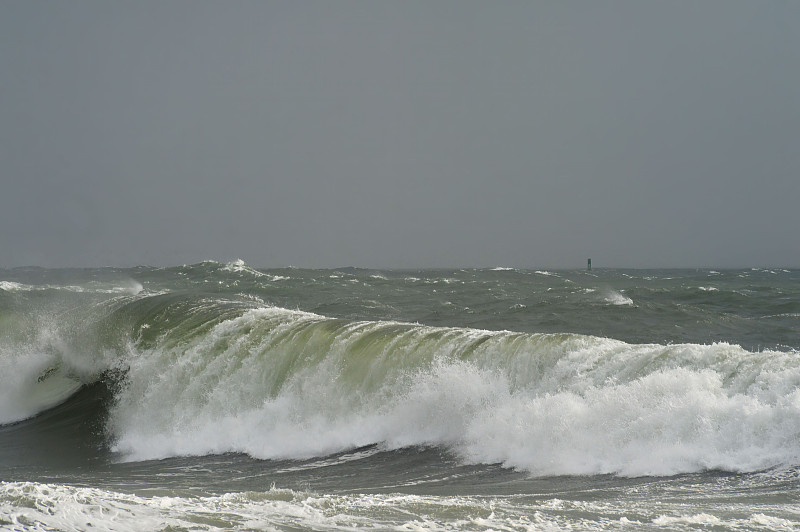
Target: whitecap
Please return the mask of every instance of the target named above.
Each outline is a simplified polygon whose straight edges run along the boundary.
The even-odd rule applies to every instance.
[[[604,301],[613,305],[620,306],[633,306],[634,304],[633,300],[620,292],[612,290],[605,293],[604,297]]]

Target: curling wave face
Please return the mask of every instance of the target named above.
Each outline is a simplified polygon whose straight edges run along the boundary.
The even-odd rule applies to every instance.
[[[771,351],[753,353],[731,345],[632,345],[610,339],[568,334],[530,334],[430,327],[392,322],[354,322],[278,308],[256,308],[187,337],[174,338],[169,332],[148,348],[131,344],[127,375],[111,413],[110,426],[116,450],[130,460],[241,451],[257,458],[307,458],[376,443],[388,449],[410,446],[444,446],[469,462],[500,463],[539,475],[615,473],[625,475],[663,475],[708,469],[750,471],[800,461],[800,360],[793,354]]]

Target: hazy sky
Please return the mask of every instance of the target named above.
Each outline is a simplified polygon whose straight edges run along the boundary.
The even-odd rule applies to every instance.
[[[166,265],[241,258],[254,266],[340,267],[583,267],[588,256],[596,267],[800,266],[800,1],[782,1],[318,1],[17,2],[0,0],[0,266]]]

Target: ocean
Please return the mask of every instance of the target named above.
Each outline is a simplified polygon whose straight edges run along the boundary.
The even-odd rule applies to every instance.
[[[129,530],[133,531],[232,530],[470,530],[800,530],[800,271],[782,269],[692,270],[526,270],[507,268],[434,270],[256,269],[243,262],[206,262],[176,268],[24,269],[0,270],[0,530]]]

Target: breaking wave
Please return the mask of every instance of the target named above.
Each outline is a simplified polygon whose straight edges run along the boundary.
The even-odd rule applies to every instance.
[[[371,444],[388,451],[414,445],[447,448],[466,463],[498,463],[538,475],[576,474],[663,475],[705,470],[752,471],[800,462],[800,360],[796,352],[769,351],[751,352],[730,344],[631,344],[606,338],[572,334],[538,334],[435,327],[388,321],[352,321],[268,306],[256,301],[136,292],[97,305],[94,319],[68,335],[58,328],[3,344],[0,359],[0,421],[7,423],[29,417],[66,399],[82,385],[115,375],[114,397],[106,421],[107,438],[122,460],[132,461],[177,456],[238,452],[264,459],[315,457]]]

